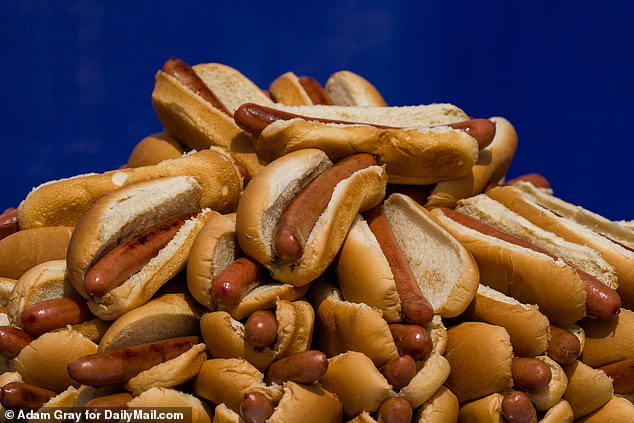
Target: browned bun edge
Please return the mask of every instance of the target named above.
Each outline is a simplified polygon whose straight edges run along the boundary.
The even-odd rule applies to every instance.
[[[304,105],[313,105],[312,101],[300,83],[297,75],[292,72],[286,72],[275,79],[269,86],[269,93],[274,101],[282,104],[295,106]]]
[[[614,362],[634,357],[634,311],[622,307],[618,317],[601,322],[595,319],[586,318],[579,322],[585,334],[585,339],[584,348],[581,361],[592,367],[597,367]]]
[[[388,105],[375,86],[362,76],[349,70],[342,70],[332,74],[328,79],[324,88],[332,100],[335,105],[352,106],[369,106],[384,107]]]
[[[580,361],[564,367],[568,381],[568,386],[563,396],[564,399],[571,405],[576,419],[589,414],[598,409],[611,399],[613,395],[613,390],[612,381],[603,371],[594,369]]]
[[[178,140],[165,131],[149,135],[138,142],[129,155],[127,162],[127,167],[133,168],[137,167],[153,165],[157,164],[165,160],[178,158],[184,154],[185,150]]]

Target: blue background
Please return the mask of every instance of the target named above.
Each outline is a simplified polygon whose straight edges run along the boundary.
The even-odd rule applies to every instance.
[[[152,2],[77,0],[39,2],[27,0],[4,2],[0,20],[0,102],[3,187],[0,208],[17,205],[33,186],[52,179],[116,168],[125,162],[133,146],[144,136],[161,130],[150,101],[154,74],[171,55],[191,63],[218,62],[233,66],[264,88],[286,70],[314,77],[323,83],[336,70],[347,69],[360,73],[374,83],[392,106],[450,101],[476,117],[506,116],[519,132],[519,149],[509,172],[510,178],[530,171],[545,174],[559,196],[613,219],[634,219],[632,122],[634,13],[627,2],[594,2],[593,9],[577,1],[396,1],[372,2],[349,0],[313,2]]]

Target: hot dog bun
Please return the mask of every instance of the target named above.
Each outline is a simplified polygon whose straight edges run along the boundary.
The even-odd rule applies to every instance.
[[[126,238],[170,216],[186,212],[194,212],[208,206],[202,197],[203,189],[194,177],[181,176],[162,178],[134,184],[113,192],[101,198],[88,210],[79,223],[70,242],[67,258],[68,277],[78,292],[88,299],[84,283],[85,276],[91,265],[107,251]],[[216,212],[206,209],[187,221],[167,245],[138,272],[129,277],[125,282],[101,296],[90,298],[89,305],[94,314],[105,320],[113,320],[126,312],[147,302],[158,289],[184,268],[194,239],[206,220]]]
[[[634,422],[634,404],[626,399],[614,396],[598,410],[588,415],[577,420],[578,421],[584,423],[597,423],[614,421],[615,422],[631,423]]]
[[[503,117],[493,117],[489,119],[496,124],[495,135],[491,143],[479,152],[477,160],[469,173],[461,178],[439,182],[435,187],[425,203],[426,207],[446,207],[453,208],[458,200],[482,193],[490,183],[496,183],[504,177],[511,163],[517,148],[517,134],[511,123]]]
[[[492,288],[527,304],[537,304],[551,322],[562,325],[574,323],[586,315],[586,292],[583,283],[575,270],[560,260],[556,260],[545,254],[504,241],[469,228],[450,218],[445,210],[436,207],[431,213],[434,218],[465,245],[477,262],[480,273],[480,280]]]
[[[350,106],[370,106],[385,107],[387,104],[383,97],[374,85],[360,75],[348,70],[343,70],[334,73],[329,77],[325,85],[325,89],[335,105]]]
[[[538,411],[542,411],[549,410],[562,400],[562,398],[568,386],[568,379],[564,370],[562,367],[549,357],[545,355],[533,357],[547,364],[551,371],[552,376],[550,382],[545,388],[535,391],[527,391],[526,393]]]
[[[623,308],[617,318],[602,322],[587,318],[579,322],[585,333],[585,343],[584,350],[581,361],[593,368],[599,367],[606,364],[631,358],[634,358],[634,312],[628,309]]]
[[[185,152],[184,147],[171,135],[167,132],[162,132],[149,135],[144,138],[134,147],[127,160],[127,167],[133,168],[138,167],[155,165],[165,160],[180,158]]]
[[[576,420],[595,411],[609,401],[613,395],[613,388],[611,379],[602,371],[594,369],[580,361],[578,361],[564,368],[568,381],[568,386],[563,397],[572,407]]]
[[[61,226],[50,226],[45,227],[21,230],[0,240],[0,276],[13,279],[17,279],[31,268],[41,263],[52,260],[65,259],[69,241],[74,228]]]
[[[413,422],[420,423],[452,423],[458,421],[459,407],[459,403],[457,397],[447,388],[443,385],[436,391],[437,392],[419,408],[416,416]]]
[[[191,419],[192,423],[211,423],[211,419],[213,415],[213,411],[209,405],[192,395],[175,389],[155,387],[141,393],[130,401],[127,406],[133,408],[144,408],[160,406],[168,408],[168,410],[161,409],[161,411],[170,412],[169,408],[175,407],[175,411],[182,412],[182,408],[189,408],[191,411]]]
[[[502,414],[502,402],[504,395],[500,393],[494,393],[483,398],[466,403],[461,405],[460,409],[458,422],[463,423],[477,423],[506,422]],[[575,417],[571,407],[565,400],[561,400],[554,406],[547,411],[539,421],[541,423],[572,423]]]
[[[599,216],[581,208],[564,202],[556,197],[544,193],[528,182],[520,182],[510,187],[497,187],[489,190],[487,194],[536,225],[556,234],[569,241],[589,247],[599,252],[607,262],[614,266],[619,282],[618,292],[623,302],[623,306],[631,309],[634,304],[634,251],[625,247],[632,244],[634,237],[634,232],[615,222],[607,221]]]
[[[384,211],[397,240],[406,256],[423,295],[433,306],[434,312],[444,317],[455,317],[465,310],[475,295],[479,279],[478,269],[471,255],[455,238],[429,216],[429,212],[408,196],[400,194],[393,194],[383,202]],[[344,298],[348,301],[368,304],[382,311],[385,319],[392,322],[401,320],[401,301],[397,293],[392,272],[380,247],[364,219],[358,217],[352,225],[336,261],[336,273]]]
[[[358,212],[376,205],[382,198],[385,192],[386,176],[381,166],[371,166],[355,173],[338,184],[325,210],[320,216],[306,241],[306,246],[300,259],[292,263],[278,263],[273,252],[273,231],[281,213],[299,190],[304,185],[313,177],[329,168],[332,164],[326,155],[321,150],[307,149],[288,154],[272,163],[252,179],[245,190],[238,206],[236,227],[239,244],[243,252],[269,269],[274,279],[298,286],[306,285],[320,275],[331,263],[340,247],[351,224]]]
[[[83,215],[99,198],[121,187],[137,182],[163,177],[185,175],[195,177],[203,189],[202,200],[205,206],[221,212],[232,211],[236,206],[242,187],[242,178],[229,156],[220,150],[206,150],[150,166],[114,170],[100,174],[87,174],[45,183],[33,189],[20,205],[18,219],[22,229],[57,225],[75,227]],[[51,239],[50,247],[56,245]]]
[[[303,88],[297,75],[292,72],[286,72],[275,79],[269,86],[269,94],[274,101],[282,104],[295,106],[304,105],[311,105],[314,103],[304,88]]]

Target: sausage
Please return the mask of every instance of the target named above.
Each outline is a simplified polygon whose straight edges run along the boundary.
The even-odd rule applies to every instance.
[[[401,301],[403,318],[405,322],[421,325],[428,323],[433,319],[434,311],[432,306],[424,296],[416,279],[413,274],[406,258],[391,229],[390,224],[385,215],[382,204],[363,214],[383,253],[388,263],[394,278],[397,292]]]
[[[166,219],[148,228],[141,233],[131,237],[111,250],[93,264],[87,272],[84,278],[84,286],[88,295],[92,297],[99,297],[104,295],[120,285],[131,276],[139,271],[167,245],[180,229],[187,219],[195,215],[192,213],[184,213]]]
[[[34,338],[23,330],[17,327],[9,326],[0,326],[0,356],[1,356],[7,359],[12,359],[18,356],[21,350],[32,342]]]
[[[231,115],[220,101],[209,88],[188,64],[180,59],[172,57],[163,65],[162,71],[178,80],[184,86],[201,97],[217,109],[230,116]]]
[[[537,423],[537,412],[530,399],[523,391],[512,391],[504,395],[502,402],[502,414],[508,423]]]
[[[67,367],[68,374],[78,383],[91,386],[100,386],[114,384],[123,384],[139,373],[161,363],[176,357],[190,349],[199,342],[199,338],[195,336],[172,338],[159,341],[132,346],[120,349],[83,356],[69,363]]]
[[[273,362],[267,370],[265,376],[266,383],[275,383],[280,385],[289,380],[297,383],[308,384],[313,383],[321,379],[326,372],[328,367],[328,361],[326,356],[323,352],[316,350],[306,350],[306,351],[295,353],[280,359]]]
[[[550,333],[551,337],[548,344],[547,353],[552,359],[561,365],[568,365],[574,363],[580,356],[582,351],[581,347],[581,343],[578,337],[571,332],[567,330],[551,324],[550,327]]]
[[[395,323],[388,325],[396,345],[398,351],[400,355],[409,355],[416,361],[423,360],[433,350],[433,342],[428,332],[422,326],[411,324],[402,324]]]
[[[513,357],[511,369],[515,388],[522,391],[537,391],[546,388],[552,379],[552,373],[550,367],[544,362],[538,359],[521,357]]]
[[[258,263],[247,257],[240,257],[230,264],[217,275],[213,280],[210,288],[210,292],[212,296],[217,302],[227,306],[236,306],[244,296],[254,288],[265,282],[267,277],[264,268]]]
[[[380,368],[380,370],[394,390],[398,391],[409,384],[417,372],[416,364],[413,358],[409,355],[402,355],[388,361],[387,363]]]
[[[58,394],[56,392],[43,388],[22,382],[11,382],[4,385],[1,389],[0,402],[5,409],[24,409],[28,408],[35,409],[41,408],[44,404]]]
[[[79,324],[89,320],[94,317],[83,298],[56,298],[36,303],[24,309],[21,315],[21,321],[24,331],[34,337],[38,337],[45,333],[71,325]]]
[[[609,377],[613,379],[613,383],[614,393],[619,394],[630,394],[634,393],[634,358],[630,358],[615,362],[599,367],[599,369],[605,372]]]
[[[264,423],[273,414],[274,408],[273,402],[266,396],[262,393],[256,391],[254,392],[246,393],[240,404],[239,409],[240,414],[247,423]]]
[[[264,347],[271,344],[276,340],[278,324],[275,314],[269,310],[259,310],[252,313],[248,318],[245,324],[245,337],[248,343],[256,347]]]
[[[314,105],[332,105],[333,103],[330,97],[327,93],[323,88],[314,78],[306,76],[298,76],[298,81]]]
[[[586,307],[588,315],[596,318],[605,319],[615,317],[620,313],[621,301],[619,294],[613,289],[602,283],[592,276],[568,262],[565,263],[572,267],[577,273],[584,284],[586,292]],[[560,258],[543,249],[512,234],[503,231],[495,227],[470,216],[448,208],[443,208],[443,211],[447,217],[463,225],[486,235],[492,236],[510,243],[547,255],[556,260]]]
[[[10,207],[6,209],[0,216],[0,240],[18,231],[19,230],[18,217],[18,209]]]
[[[290,202],[282,213],[273,233],[273,246],[276,257],[285,262],[295,262],[302,257],[305,242],[319,217],[327,207],[336,185],[356,172],[360,170],[377,164],[376,160],[371,154],[361,153],[345,157],[317,176],[303,187]]]
[[[515,178],[510,179],[505,182],[505,185],[512,185],[520,181],[524,181],[532,183],[535,187],[540,188],[551,189],[551,185],[549,181],[542,175],[538,173],[530,173],[528,174],[521,175]]]
[[[391,397],[384,401],[380,407],[377,414],[377,423],[410,423],[412,418],[413,412],[412,408],[409,402],[403,398],[399,397]]]
[[[341,120],[311,117],[287,112],[264,106],[251,103],[246,103],[237,108],[234,114],[234,120],[239,127],[257,137],[271,123],[278,120],[287,120],[299,118],[306,120],[331,124],[364,125],[368,125],[384,129],[403,129],[398,127],[377,124],[364,122],[354,122]],[[476,139],[479,149],[481,150],[490,144],[494,137],[496,128],[495,123],[487,119],[472,119],[467,121],[450,123],[436,126],[448,126],[454,129],[461,130],[465,132]]]

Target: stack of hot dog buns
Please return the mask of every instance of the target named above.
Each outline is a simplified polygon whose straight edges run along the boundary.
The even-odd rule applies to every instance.
[[[512,124],[505,117],[475,118],[451,103],[393,107],[367,79],[350,71],[336,72],[324,83],[288,71],[261,88],[236,69],[217,63],[190,65],[172,57],[156,73],[151,102],[164,129],[131,146],[127,164],[107,172],[81,175],[41,184],[0,216],[0,406],[4,409],[74,407],[90,410],[154,407],[190,407],[193,422],[217,423],[310,422],[448,423],[453,422],[634,422],[634,229],[625,222],[613,222],[557,197],[547,179],[538,174],[506,177],[519,140]]]

